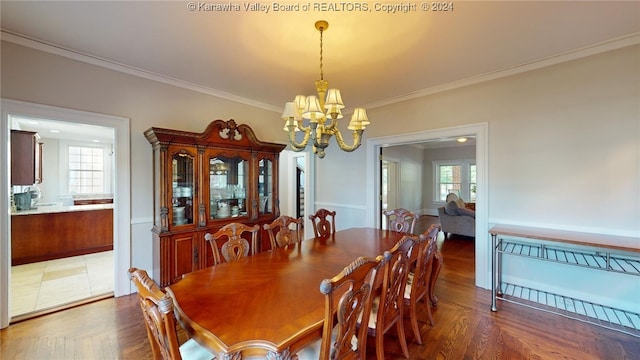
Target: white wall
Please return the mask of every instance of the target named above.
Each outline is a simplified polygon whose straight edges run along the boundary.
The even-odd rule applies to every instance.
[[[371,124],[364,135],[370,138],[467,125],[488,122],[488,223],[501,223],[640,237],[640,70],[640,46],[633,46],[549,67],[378,108],[368,109]],[[635,276],[619,276],[605,272],[578,268],[533,280],[551,290],[560,288],[570,295],[640,312],[640,284]],[[366,178],[357,176],[367,154],[360,150],[348,154],[339,152],[333,142],[325,159],[318,161],[317,186],[317,201],[321,203],[343,198],[355,209],[366,204]],[[505,265],[506,273],[512,272],[524,281],[532,274],[548,274],[549,263],[528,264],[516,259]],[[489,254],[489,234],[477,234],[476,247]],[[592,286],[582,286],[584,277],[599,283],[597,292]],[[356,170],[353,176],[340,176],[350,166]],[[339,195],[328,189],[340,185]],[[567,285],[579,285],[574,291]],[[350,225],[359,226],[360,222],[354,221]],[[348,226],[339,217],[341,226]]]
[[[337,230],[353,227],[362,227],[367,226],[368,220],[366,216],[366,188],[363,184],[365,178],[366,168],[362,149],[349,153],[341,152],[332,138],[330,146],[326,150],[325,158],[316,160],[314,179],[315,179],[315,210],[322,208],[337,212],[335,222]]]
[[[43,144],[42,157],[42,170],[43,178],[42,183],[36,185],[41,189],[42,195],[41,203],[61,202],[63,196],[68,196],[68,179],[66,175],[68,168],[68,154],[67,147],[70,145],[75,145],[95,147],[101,147],[104,149],[105,177],[105,194],[113,194],[112,174],[113,162],[113,157],[109,154],[113,145],[112,143],[102,143],[98,144],[94,143],[76,140],[68,140],[43,137],[38,141]]]
[[[371,125],[365,133],[365,139],[480,123],[488,123],[488,216],[491,223],[506,223],[633,236],[640,237],[640,149],[639,80],[640,46],[633,46],[546,68],[368,110]],[[249,124],[263,141],[284,141],[277,112],[260,109],[82,63],[2,41],[2,74],[1,91],[4,98],[26,101],[131,118],[131,182],[132,192],[130,229],[132,237],[132,265],[144,267],[150,263],[152,210],[151,149],[142,133],[151,126],[174,128],[200,132],[211,120],[233,118],[239,123]],[[332,139],[326,157],[316,161],[314,181],[316,185],[314,206],[339,211],[336,221],[338,229],[371,224],[367,217],[366,154],[364,146],[352,153],[343,153]],[[640,293],[638,280],[614,277],[607,285],[624,291],[608,291],[608,301],[627,307],[639,307],[640,302],[629,296]],[[567,283],[580,283],[570,277],[600,277],[583,270],[565,279]],[[477,234],[476,246],[488,248],[488,235]],[[525,267],[533,272],[544,272],[545,263]],[[549,279],[543,279],[549,287],[557,286]],[[508,271],[523,264],[508,264]],[[580,290],[590,294],[594,292],[586,288]]]
[[[423,150],[417,146],[409,145],[404,145],[400,146],[394,146],[382,148],[383,158],[388,161],[398,162],[399,182],[398,186],[399,190],[397,198],[397,207],[420,213],[423,208],[423,202],[424,192],[429,190],[425,186],[425,182],[423,179],[423,169],[425,165],[423,158]]]

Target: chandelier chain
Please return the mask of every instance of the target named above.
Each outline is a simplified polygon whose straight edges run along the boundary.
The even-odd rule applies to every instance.
[[[330,138],[334,137],[340,149],[347,152],[351,152],[357,149],[361,144],[363,131],[370,124],[364,108],[355,108],[347,128],[353,132],[353,145],[346,144],[338,126],[338,120],[343,118],[341,110],[345,107],[339,89],[334,88],[328,89],[328,82],[324,80],[324,71],[323,67],[324,55],[324,32],[328,27],[328,21],[320,20],[315,23],[315,27],[320,33],[320,49],[319,54],[320,80],[315,81],[317,95],[297,95],[293,102],[287,102],[281,118],[285,121],[284,131],[288,132],[291,149],[295,151],[303,151],[310,142],[314,154],[323,159],[326,155],[325,150],[328,146]],[[302,139],[298,138],[301,133]]]

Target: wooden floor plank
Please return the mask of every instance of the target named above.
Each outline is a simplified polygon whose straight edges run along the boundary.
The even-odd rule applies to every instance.
[[[474,287],[474,239],[454,236],[445,241],[441,235],[439,243],[445,261],[436,288],[439,305],[432,309],[435,323],[433,327],[426,322],[425,304],[420,304],[420,330],[424,345],[414,343],[409,321],[405,324],[411,359],[640,359],[640,338],[514,304],[500,301],[500,312],[490,312],[490,291]],[[3,360],[24,359],[83,359],[129,359],[142,360],[151,359],[150,349],[136,295],[103,300],[13,324],[0,332],[0,356]],[[396,336],[392,333],[384,338],[386,359],[404,359]],[[368,343],[367,359],[375,359],[374,340]]]

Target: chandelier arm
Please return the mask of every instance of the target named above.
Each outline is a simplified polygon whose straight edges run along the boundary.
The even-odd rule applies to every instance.
[[[337,128],[332,130],[332,132],[335,136],[337,142],[341,150],[347,152],[351,152],[357,149],[361,145],[361,141],[363,130],[354,130],[352,133],[354,141],[352,145],[347,145],[344,140],[339,130]]]
[[[327,118],[331,120],[330,124],[327,125],[323,128],[328,132],[329,132],[336,128],[337,128],[337,119],[334,119],[333,116],[328,116]]]
[[[310,127],[302,128],[298,128],[304,133],[304,137],[300,143],[296,142],[295,136],[296,130],[294,125],[289,125],[289,132],[288,130],[289,138],[289,142],[291,147],[296,151],[302,151],[307,145],[311,136],[312,129]]]
[[[314,154],[321,158],[326,155],[325,150],[328,146],[330,138],[334,135],[341,150],[351,152],[357,149],[361,144],[363,132],[369,121],[363,108],[356,108],[348,129],[357,129],[352,131],[353,145],[346,144],[338,128],[338,120],[343,117],[341,111],[344,107],[339,89],[328,89],[328,83],[324,78],[323,64],[324,60],[323,44],[323,33],[328,27],[328,21],[320,20],[315,23],[316,28],[320,33],[320,79],[315,82],[317,97],[313,95],[307,97],[300,95],[295,98],[294,102],[285,103],[282,119],[289,121],[286,130],[289,134],[289,145],[295,151],[303,151],[310,142]],[[296,142],[296,131],[304,132],[302,142]],[[309,120],[308,126],[303,125],[302,118]],[[296,124],[292,123],[295,118]]]

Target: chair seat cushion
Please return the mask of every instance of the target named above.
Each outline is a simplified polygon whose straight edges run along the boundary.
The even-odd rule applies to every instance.
[[[377,319],[377,315],[379,307],[380,302],[380,298],[381,297],[377,296],[372,300],[371,312],[369,316],[368,324],[368,328],[372,329],[376,329]],[[361,323],[362,313],[358,322]]]
[[[320,351],[322,339],[319,339],[302,349],[296,354],[299,360],[318,360],[320,357]],[[335,327],[332,332],[331,341],[332,347],[336,340],[337,332],[337,327]],[[352,349],[357,349],[358,347],[357,338],[354,336],[351,341]]]
[[[410,298],[412,287],[414,277],[414,273],[412,272],[407,275],[407,283],[405,287],[404,296],[405,299],[410,299]]]
[[[181,345],[179,350],[183,360],[210,360],[216,357],[207,349],[198,344],[194,339],[190,339]]]

